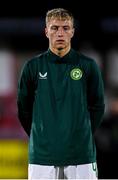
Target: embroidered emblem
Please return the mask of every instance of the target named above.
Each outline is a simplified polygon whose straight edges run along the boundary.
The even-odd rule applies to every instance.
[[[81,79],[83,74],[82,70],[78,68],[75,68],[71,70],[70,75],[73,80],[77,80]]]

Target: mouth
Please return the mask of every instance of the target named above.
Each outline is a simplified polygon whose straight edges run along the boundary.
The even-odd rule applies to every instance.
[[[56,40],[56,44],[59,45],[64,45],[64,42],[66,41],[62,40]]]
[[[56,42],[60,43],[64,43],[64,40],[56,40]]]

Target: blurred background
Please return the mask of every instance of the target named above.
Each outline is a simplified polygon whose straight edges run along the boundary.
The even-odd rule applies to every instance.
[[[113,179],[118,178],[118,173],[116,164],[118,160],[118,17],[117,6],[113,2],[109,4],[107,3],[103,8],[103,4],[99,2],[89,3],[82,1],[78,2],[78,6],[74,1],[69,3],[68,1],[58,2],[50,2],[45,0],[41,6],[40,3],[33,2],[29,2],[24,5],[24,3],[18,2],[3,4],[6,2],[1,2],[0,21],[0,178],[27,178],[28,148],[28,138],[21,126],[17,117],[17,108],[16,104],[17,92],[17,84],[21,68],[25,62],[33,56],[47,50],[48,46],[48,41],[44,33],[46,11],[53,8],[62,7],[71,11],[75,18],[75,26],[76,28],[75,35],[72,41],[72,47],[81,52],[95,59],[99,66],[100,66],[103,77],[105,90],[105,101],[106,105],[105,114],[101,125],[95,134],[97,149],[97,156],[99,176],[100,179]]]

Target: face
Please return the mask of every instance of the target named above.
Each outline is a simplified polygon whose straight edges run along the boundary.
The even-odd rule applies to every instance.
[[[72,20],[63,20],[53,19],[49,21],[46,28],[45,27],[45,32],[47,37],[49,40],[49,45],[50,49],[57,50],[66,49],[70,48],[71,38],[72,38],[74,34],[74,30],[73,25],[71,21]]]

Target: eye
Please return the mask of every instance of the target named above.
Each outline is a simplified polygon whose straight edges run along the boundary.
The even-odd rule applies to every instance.
[[[58,29],[58,27],[57,26],[53,26],[52,25],[51,30],[57,31]]]
[[[66,31],[70,30],[70,27],[69,26],[65,26],[63,27],[64,31]]]

